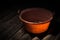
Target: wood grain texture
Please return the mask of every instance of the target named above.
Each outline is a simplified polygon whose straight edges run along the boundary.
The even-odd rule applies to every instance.
[[[12,13],[0,20],[0,39],[3,40],[7,40],[15,34],[22,26],[22,24],[19,20],[18,15],[15,14],[15,12],[10,12]]]

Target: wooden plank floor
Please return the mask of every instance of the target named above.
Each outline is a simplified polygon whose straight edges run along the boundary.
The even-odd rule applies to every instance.
[[[12,14],[8,14],[10,15],[4,17],[4,18],[0,20],[0,38],[1,40],[5,40],[6,39],[7,40],[15,34],[18,30],[22,28],[22,24],[19,20],[18,15],[14,14],[16,12],[9,12]]]

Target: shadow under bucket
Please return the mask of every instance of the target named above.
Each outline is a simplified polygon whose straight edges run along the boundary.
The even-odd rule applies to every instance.
[[[42,8],[30,8],[26,9],[22,11],[21,12],[19,16],[20,20],[23,22],[24,22],[25,27],[27,31],[32,33],[35,34],[39,34],[44,32],[47,31],[48,28],[51,21],[53,17],[53,16],[52,12],[46,9]]]

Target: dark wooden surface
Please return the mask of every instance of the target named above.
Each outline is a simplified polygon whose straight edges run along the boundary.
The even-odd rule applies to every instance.
[[[13,11],[9,10],[8,12],[8,10],[4,12],[2,16],[1,14],[0,23],[0,40],[31,40],[31,36],[27,33],[24,31],[24,28],[22,22],[20,21],[18,16],[19,16],[17,12],[18,11]],[[5,16],[4,14],[5,12]],[[6,14],[7,14],[7,15],[6,16]]]
[[[3,40],[7,39],[7,40],[13,35],[22,27],[22,23],[20,22],[17,14],[15,13],[17,12],[11,12],[9,11],[10,14],[8,16],[4,16],[3,19],[0,20],[0,39]],[[7,10],[6,12],[8,12]]]

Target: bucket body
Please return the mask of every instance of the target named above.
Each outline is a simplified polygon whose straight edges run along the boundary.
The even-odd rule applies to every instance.
[[[48,29],[50,22],[46,22],[48,23],[38,24],[26,24],[26,29],[30,32],[36,34],[42,33],[46,31]]]
[[[36,34],[39,34],[44,32],[47,31],[48,28],[51,21],[53,17],[52,12],[51,12],[48,10],[41,8],[30,8],[26,9],[20,12],[22,13],[19,15],[20,20],[24,23],[25,27],[25,29],[29,32]]]

